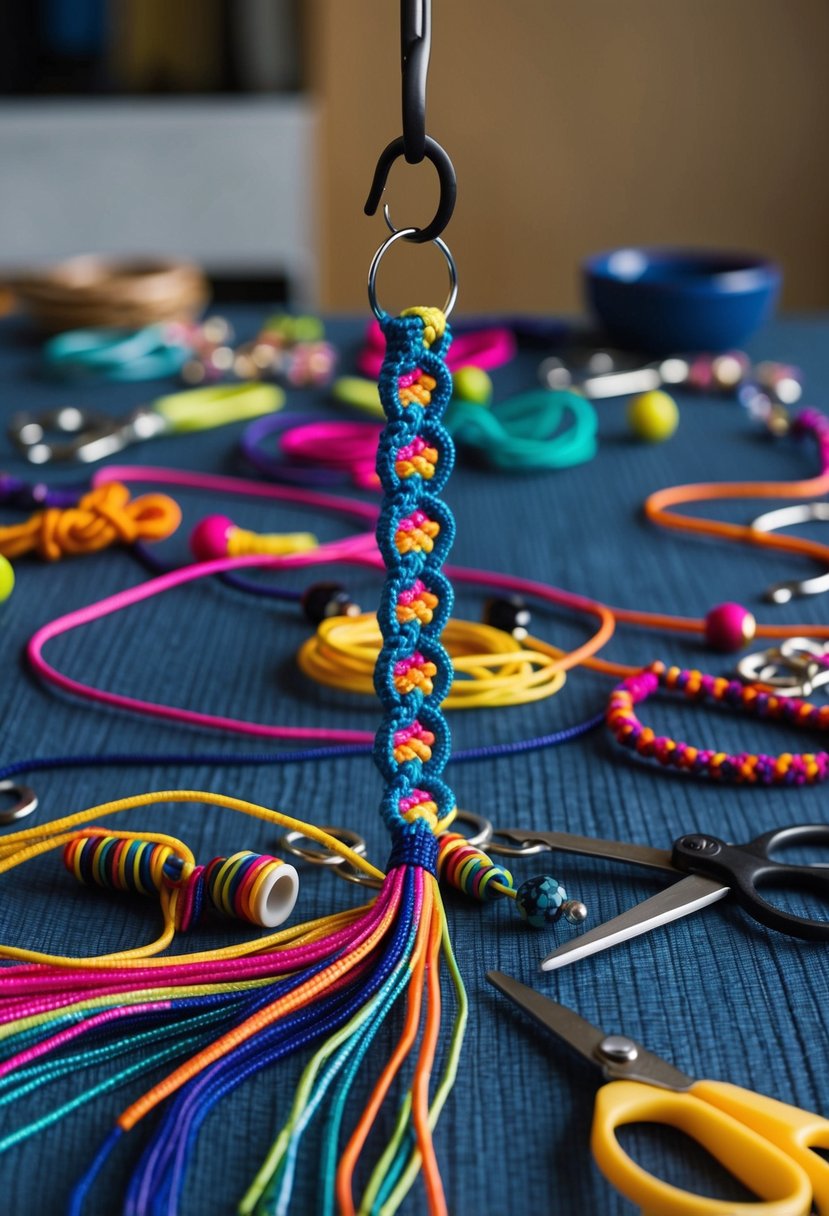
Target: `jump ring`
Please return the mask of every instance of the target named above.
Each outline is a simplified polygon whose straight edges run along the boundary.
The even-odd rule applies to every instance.
[[[299,830],[292,830],[282,835],[279,846],[289,853],[313,864],[339,867],[345,864],[347,860],[321,847],[298,846],[297,841],[311,839]],[[366,852],[366,841],[358,834],[347,828],[324,826],[320,829],[352,849],[357,854],[363,856]]]
[[[454,822],[460,821],[473,825],[477,830],[467,838],[470,845],[478,847],[486,844],[492,838],[493,832],[492,824],[485,816],[462,810],[457,810]],[[348,862],[333,871],[336,876],[357,885],[378,888],[382,885],[381,881],[363,873],[355,868]]]
[[[17,795],[17,802],[10,808],[0,811],[0,825],[8,825],[27,817],[38,808],[38,799],[33,789],[28,786],[18,784],[8,779],[0,782],[0,793],[13,793]]]
[[[398,239],[410,237],[419,230],[411,227],[393,231],[375,253],[370,266],[368,276],[368,293],[370,306],[377,320],[382,322],[387,314],[379,306],[376,291],[376,280],[380,262],[387,251]],[[450,291],[442,310],[447,320],[455,305],[458,289],[457,268],[453,257],[447,245],[439,236],[431,242],[437,246],[445,258],[449,272],[450,282]]]
[[[364,886],[376,889],[380,889],[383,880],[375,878],[358,870],[350,863],[350,862],[346,862],[333,870],[333,874],[339,878],[359,886]]]

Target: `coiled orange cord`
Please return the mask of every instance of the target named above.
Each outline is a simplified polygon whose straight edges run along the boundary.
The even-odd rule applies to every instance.
[[[56,561],[67,555],[77,555],[99,551],[116,543],[131,544],[139,540],[155,541],[164,539],[175,531],[181,521],[181,513],[177,503],[167,495],[156,493],[146,494],[131,500],[129,489],[121,482],[109,482],[100,485],[83,496],[75,507],[63,508],[51,507],[35,513],[26,522],[0,528],[0,555],[13,559],[34,551],[45,561]]]

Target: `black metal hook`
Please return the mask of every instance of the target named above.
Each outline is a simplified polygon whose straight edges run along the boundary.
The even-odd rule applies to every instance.
[[[420,163],[426,155],[426,87],[431,45],[431,0],[401,0],[401,45],[402,103],[404,155],[407,162],[414,164]]]
[[[442,234],[452,216],[456,200],[457,190],[456,174],[451,160],[443,148],[432,137],[424,136],[424,156],[434,164],[438,174],[440,193],[437,210],[432,221],[423,228],[415,228],[407,240],[417,243],[432,241]],[[386,186],[391,167],[398,158],[405,155],[404,138],[399,136],[385,148],[379,157],[368,197],[364,210],[367,215],[375,215]]]

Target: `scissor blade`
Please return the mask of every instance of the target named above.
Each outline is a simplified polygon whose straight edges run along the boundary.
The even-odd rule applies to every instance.
[[[533,831],[521,829],[506,829],[497,831],[498,838],[502,836],[520,843],[540,843],[554,851],[567,852],[585,856],[600,857],[672,872],[677,872],[671,861],[671,852],[649,846],[588,837],[562,832]]]
[[[554,1034],[582,1057],[601,1069],[606,1077],[638,1080],[664,1088],[682,1091],[691,1087],[692,1079],[665,1060],[657,1056],[626,1036],[609,1036],[567,1007],[560,1004],[518,981],[497,971],[487,972],[488,981],[521,1008],[545,1029]],[[620,1054],[618,1050],[621,1041],[627,1050]]]
[[[674,921],[723,898],[729,893],[730,888],[717,881],[697,875],[691,875],[613,919],[597,926],[560,947],[544,958],[541,963],[542,970],[553,970]]]
[[[596,1054],[599,1046],[606,1036],[604,1032],[570,1009],[556,1002],[517,980],[497,971],[489,971],[486,977],[488,981],[527,1013],[543,1027],[567,1043],[570,1047],[595,1065],[600,1066]]]

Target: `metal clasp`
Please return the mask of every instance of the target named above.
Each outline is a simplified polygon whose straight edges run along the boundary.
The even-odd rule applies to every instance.
[[[426,154],[426,88],[431,45],[431,0],[401,0],[401,55],[402,91],[403,145],[406,162],[413,164],[420,163]]]
[[[737,662],[737,674],[744,682],[764,685],[781,695],[807,699],[819,687],[829,682],[829,657],[824,646],[808,638],[796,637],[783,640],[780,646],[746,655]]]
[[[433,241],[441,235],[451,219],[456,199],[457,185],[454,167],[447,153],[437,142],[426,134],[426,87],[431,44],[431,0],[401,0],[402,136],[388,144],[379,157],[364,210],[367,215],[375,215],[385,189],[392,164],[402,155],[408,163],[417,164],[428,158],[437,170],[440,189],[438,207],[430,224],[420,228],[407,224],[407,240],[417,243]],[[386,210],[386,222],[395,230]]]
[[[749,526],[755,531],[773,532],[779,529],[815,521],[829,521],[829,503],[821,501],[791,505],[766,512],[754,519]],[[808,578],[787,580],[770,585],[764,593],[764,598],[771,602],[780,604],[787,603],[794,598],[819,594],[829,591],[829,571]]]

